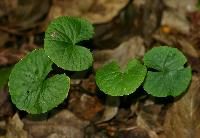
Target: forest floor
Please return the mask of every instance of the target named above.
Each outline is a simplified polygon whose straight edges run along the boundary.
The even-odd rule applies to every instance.
[[[200,12],[198,8],[197,0],[160,0],[56,0],[1,0],[0,3],[0,103],[0,138],[178,138],[200,138],[200,53]],[[94,61],[93,67],[86,71],[76,72],[67,72],[71,78],[71,86],[68,98],[59,106],[45,114],[34,116],[19,110],[11,102],[8,90],[7,82],[10,71],[14,65],[29,52],[37,48],[43,48],[44,39],[44,32],[49,22],[57,16],[80,16],[87,19],[92,22],[95,28],[95,35],[93,39],[85,42],[82,44],[93,51]],[[148,95],[141,87],[134,93],[128,96],[118,97],[113,98],[106,95],[97,88],[94,77],[97,69],[106,63],[112,60],[116,60],[123,67],[129,59],[135,58],[142,59],[145,52],[153,47],[162,45],[166,45],[177,48],[182,51],[188,60],[188,65],[191,66],[193,75],[191,84],[186,93],[177,98],[170,97],[164,98],[158,98]],[[55,71],[59,72],[59,68]]]

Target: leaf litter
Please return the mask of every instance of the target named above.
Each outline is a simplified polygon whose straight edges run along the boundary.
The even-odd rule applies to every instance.
[[[200,50],[199,31],[200,14],[196,7],[196,1],[186,0],[181,1],[177,0],[162,1],[156,0],[113,1],[99,0],[89,0],[85,1],[71,0],[66,0],[60,1],[56,0],[34,1],[27,2],[23,0],[2,0],[0,3],[0,30],[1,34],[0,39],[0,67],[6,67],[16,63],[29,52],[39,47],[43,46],[44,31],[49,21],[58,16],[64,15],[79,16],[86,18],[93,22],[95,26],[95,34],[94,41],[87,41],[85,45],[93,51],[95,60],[94,67],[95,68],[83,73],[87,75],[76,78],[80,83],[73,85],[68,98],[60,105],[49,113],[39,117],[34,118],[16,109],[11,103],[6,86],[0,92],[1,97],[0,102],[0,138],[10,137],[15,138],[45,138],[54,138],[58,137],[63,138],[80,138],[84,137],[99,138],[116,137],[125,138],[129,137],[148,138],[164,138],[189,137],[198,138],[200,133],[199,126],[199,81],[200,63],[199,58]],[[127,97],[120,97],[119,102],[114,106],[109,106],[106,96],[100,92],[96,86],[95,81],[92,77],[95,71],[105,63],[111,60],[116,59],[122,68],[127,63],[130,58],[135,57],[141,59],[146,51],[154,46],[163,44],[173,46],[184,52],[193,71],[193,76],[192,83],[187,93],[176,99],[168,99],[153,98],[140,89],[134,94]]]

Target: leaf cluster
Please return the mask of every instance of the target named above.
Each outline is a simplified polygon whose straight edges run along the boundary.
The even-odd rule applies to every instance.
[[[44,45],[44,49],[34,50],[16,64],[11,73],[9,79],[9,90],[11,97],[13,103],[21,110],[27,111],[28,113],[35,114],[44,113],[59,105],[67,97],[70,86],[70,78],[64,74],[58,74],[50,77],[49,74],[51,72],[53,63],[66,70],[73,71],[80,71],[85,70],[92,66],[93,58],[90,50],[80,45],[79,42],[92,38],[94,31],[92,24],[86,20],[76,17],[59,17],[51,22],[45,33]],[[122,71],[115,61],[114,62],[107,64],[96,72],[96,82],[99,88],[108,95],[119,96],[128,95],[136,91],[139,86],[143,84],[145,90],[151,95],[160,97],[173,96],[179,95],[187,89],[191,79],[191,70],[189,67],[185,68],[184,66],[187,60],[183,54],[177,49],[164,46],[154,48],[145,54],[143,61],[144,66],[139,60],[135,59],[129,61],[126,68]]]
[[[136,59],[131,60],[127,65],[126,69],[122,72],[117,64],[114,62],[106,64],[103,68],[99,69],[96,74],[96,82],[100,89],[109,95],[113,96],[117,96],[128,95],[136,91],[139,86],[143,84],[144,90],[148,93],[154,96],[158,97],[177,96],[183,93],[187,88],[190,82],[192,76],[190,67],[184,67],[187,60],[186,58],[178,49],[165,46],[157,47],[152,49],[145,54],[143,59],[144,65]]]
[[[66,98],[69,91],[70,85],[70,78],[64,74],[60,74],[49,77],[49,74],[52,69],[52,64],[54,63],[58,66],[66,70],[73,71],[79,71],[84,70],[88,68],[92,65],[93,59],[92,55],[89,49],[81,46],[78,43],[83,40],[87,40],[91,38],[94,34],[94,30],[92,24],[86,20],[80,18],[74,17],[67,17],[63,16],[65,17],[60,17],[52,21],[49,25],[45,33],[44,49],[35,50],[30,53],[20,61],[16,64],[11,73],[9,79],[9,90],[11,97],[12,101],[20,110],[24,110],[31,114],[35,114],[44,113],[50,110],[60,104]]]

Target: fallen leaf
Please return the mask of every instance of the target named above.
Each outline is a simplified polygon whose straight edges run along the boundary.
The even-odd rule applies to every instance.
[[[56,0],[53,0],[53,4],[50,10],[49,15],[49,19],[51,20],[59,16],[79,16],[87,19],[92,22],[92,23],[97,24],[108,22],[112,20],[119,12],[122,8],[123,8],[128,4],[128,0],[86,0],[82,1],[78,0],[64,0],[60,1]]]
[[[60,138],[84,138],[84,129],[88,124],[88,122],[87,121],[83,121],[76,117],[74,114],[67,110],[62,110],[47,120],[37,121],[35,119],[35,121],[28,119],[23,119],[25,131],[26,129],[31,137],[32,136],[34,138],[46,138],[44,137],[50,138],[58,136]]]
[[[188,90],[188,92],[175,102],[171,108],[167,111],[167,114],[165,120],[164,126],[165,134],[167,138],[177,138],[177,136],[181,138],[199,138],[200,136],[200,118],[199,120],[200,112],[200,92],[199,94],[200,88],[200,77],[197,75],[193,75],[192,82],[190,87]]]
[[[186,53],[191,56],[195,58],[199,58],[200,56],[199,57],[199,53],[196,49],[195,46],[190,43],[190,42],[185,39],[180,39],[176,41],[180,44],[180,45],[183,52]]]
[[[24,130],[23,126],[24,128],[24,124],[19,117],[20,116],[16,113],[13,117],[9,119],[7,126],[7,131],[6,138],[28,138],[28,133]]]
[[[190,26],[188,18],[187,20],[187,15],[189,12],[193,12],[193,11],[197,10],[197,0],[184,0],[180,2],[181,1],[175,0],[167,0],[162,2],[164,2],[164,3],[167,8],[164,12],[163,15],[161,23],[162,25],[166,25],[171,27],[171,28],[176,30],[182,33],[187,34],[190,32]]]
[[[125,67],[128,61],[134,58],[139,58],[143,57],[144,53],[145,53],[145,49],[143,41],[144,40],[140,37],[135,37],[131,38],[127,41],[123,42],[120,46],[112,50],[95,50],[94,53],[94,59],[96,62],[94,64],[94,69],[98,69],[99,68],[106,63],[113,61],[111,60],[116,60],[121,67]]]
[[[145,2],[143,6],[141,5],[139,8],[139,13],[141,14],[142,14],[142,18],[140,17],[142,20],[141,24],[140,22],[139,24],[139,26],[140,24],[139,29],[142,30],[142,35],[144,36],[146,44],[148,39],[151,39],[151,36],[154,31],[160,26],[160,19],[162,15],[164,7],[163,3],[159,0],[144,0]],[[141,8],[143,10],[142,13],[141,12]],[[135,0],[132,2],[134,3]],[[140,1],[142,0],[137,0]]]
[[[162,132],[162,126],[159,120],[160,114],[161,113],[162,105],[156,104],[154,102],[150,100],[146,100],[143,106],[144,107],[139,107],[141,108],[140,110],[136,112],[137,116],[136,123],[137,121],[137,126],[146,130],[148,133],[150,137],[151,138],[157,138],[159,137],[158,133]]]
[[[113,118],[117,115],[119,107],[120,101],[119,97],[108,96],[107,94],[105,107],[102,117],[95,123],[100,123],[111,120]]]
[[[179,13],[175,10],[168,10],[164,11],[161,23],[161,25],[166,26],[172,27],[171,28],[176,30],[182,33],[187,34],[189,33],[190,29],[190,25],[188,20],[187,19],[185,14]]]

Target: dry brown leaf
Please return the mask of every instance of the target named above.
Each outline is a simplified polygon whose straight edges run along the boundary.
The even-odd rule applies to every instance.
[[[181,2],[178,0],[167,0],[163,1],[167,8],[168,9],[164,11],[162,21],[161,20],[162,25],[166,25],[169,26],[174,29],[181,32],[181,33],[188,34],[190,30],[190,25],[188,20],[187,17],[188,12],[192,12],[196,10],[197,10],[197,0],[182,0]]]
[[[96,123],[100,123],[111,120],[113,118],[117,115],[119,107],[120,101],[119,97],[108,96],[107,94],[106,100],[105,109],[102,116],[98,122]]]
[[[19,117],[20,116],[16,113],[11,119],[9,119],[7,126],[7,131],[6,138],[28,138],[28,133],[23,129],[24,125],[24,124]]]
[[[119,64],[120,66],[124,67],[130,59],[143,57],[143,56],[145,52],[145,48],[143,43],[143,39],[140,37],[134,37],[132,38],[131,38],[127,41],[123,42],[120,46],[112,50],[98,50],[94,51],[94,59],[96,62],[94,64],[94,68],[97,69],[103,65],[104,64],[109,62],[113,60],[116,60]]]
[[[187,34],[188,34],[190,30],[190,26],[189,22],[186,17],[185,13],[179,13],[175,10],[167,10],[165,11],[164,11],[162,20],[161,24],[164,26],[169,26],[174,29],[182,33]]]
[[[145,5],[145,3],[148,1],[144,0],[133,0],[133,5],[136,5],[134,6],[139,7]]]
[[[190,87],[188,91],[182,98],[175,102],[171,108],[167,111],[167,113],[164,125],[165,129],[165,133],[167,138],[177,138],[177,136],[180,138],[200,138],[200,92],[200,77],[196,75],[194,75],[192,79],[192,82]]]
[[[200,57],[199,54],[199,52],[195,49],[194,45],[193,45],[188,41],[185,39],[180,39],[176,41],[180,44],[182,51],[193,57],[198,58]]]
[[[50,10],[49,16],[50,20],[51,20],[59,16],[80,16],[85,18],[89,20],[93,23],[99,24],[111,21],[119,12],[122,8],[126,6],[129,0],[64,0],[60,1],[58,0],[54,0],[53,3],[53,5]]]
[[[146,130],[151,138],[157,138],[159,137],[158,134],[159,133],[162,131],[162,127],[160,122],[159,119],[161,111],[163,105],[155,104],[154,101],[148,100],[146,100],[143,106],[144,107],[140,107],[141,109],[135,114],[137,114],[137,118],[136,120],[137,126]]]
[[[62,110],[62,111],[56,114],[49,119],[48,120],[38,121],[34,121],[26,119],[23,120],[24,124],[25,124],[25,128],[28,132],[33,138],[53,138],[57,136],[59,138],[83,138],[84,136],[84,126],[85,128],[88,124],[88,122],[87,121],[83,121],[76,117],[74,114],[67,110]]]
[[[135,5],[134,5],[138,10],[139,18],[143,19],[139,22],[138,23],[139,30],[142,30],[142,33],[145,39],[145,43],[147,43],[148,45],[152,42],[148,42],[148,38],[150,41],[152,33],[160,26],[160,17],[162,16],[163,10],[163,5],[162,1],[158,0],[133,0],[133,4],[137,4]],[[134,1],[141,1],[140,5],[139,2],[135,3],[137,2]],[[140,10],[142,9],[143,11]],[[137,7],[138,6],[140,7]]]
[[[169,26],[174,29],[181,32],[181,33],[188,34],[190,30],[190,25],[188,20],[187,17],[188,12],[191,12],[196,10],[197,8],[197,0],[182,0],[181,2],[178,0],[167,0],[163,1],[166,6],[167,6],[167,10],[164,11],[162,21],[162,25],[166,25]]]

